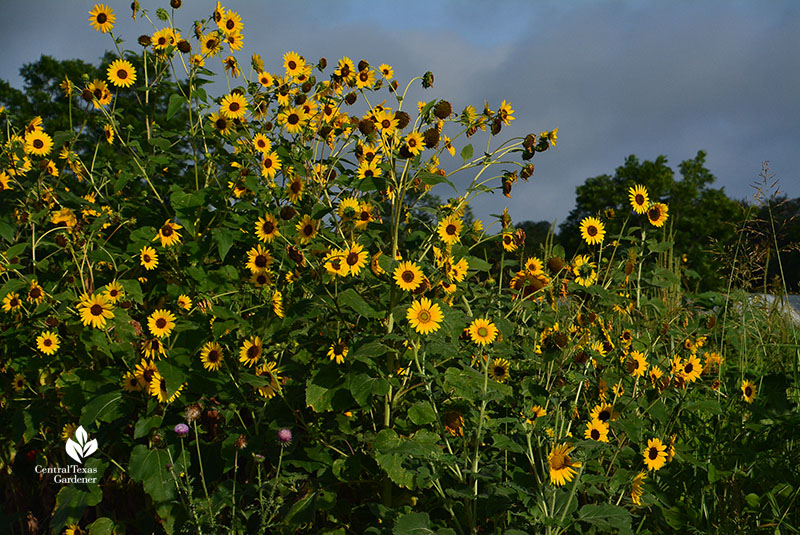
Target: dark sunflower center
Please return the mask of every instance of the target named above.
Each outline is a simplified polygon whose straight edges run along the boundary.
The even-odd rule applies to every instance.
[[[230,102],[228,107],[229,109],[229,111],[234,112],[238,111],[240,108],[240,106],[238,102],[232,101],[234,102]]]
[[[660,210],[657,208],[653,208],[648,211],[648,216],[650,220],[657,221],[660,217]]]
[[[47,346],[48,347],[52,345],[52,340],[48,338],[47,338],[43,340],[43,345]]]
[[[366,170],[365,168],[364,175],[366,177],[374,177],[374,172],[372,169],[368,168]]]
[[[96,88],[93,93],[94,95],[98,100],[102,98],[103,94],[102,90],[100,88]]]
[[[220,355],[218,351],[216,350],[211,350],[207,356],[207,360],[210,362],[216,362],[220,359]]]
[[[255,265],[258,267],[265,267],[267,264],[267,260],[266,256],[262,255],[257,255],[254,261]]]
[[[290,188],[292,192],[296,194],[300,192],[302,189],[302,185],[299,181],[295,181],[291,183]]]
[[[633,370],[637,370],[639,367],[639,361],[634,359],[632,364]]]
[[[431,320],[431,316],[428,310],[421,310],[418,314],[418,320],[421,322],[425,323],[430,321]]]
[[[156,327],[160,329],[162,329],[166,327],[167,323],[166,319],[162,318],[158,318],[155,323]]]
[[[558,453],[554,453],[550,460],[550,465],[552,470],[560,470],[566,467],[567,463],[565,455]]]
[[[147,383],[149,384],[151,382],[154,371],[150,369],[147,369],[143,371],[142,376],[143,380]]]
[[[19,300],[16,298],[12,298],[9,302],[9,303],[12,308],[15,307],[19,306]]]
[[[103,311],[103,307],[102,306],[98,304],[94,304],[90,309],[90,313],[94,316],[99,316],[101,315]]]
[[[366,211],[362,211],[360,215],[360,220],[363,221],[368,221],[371,219],[371,215],[370,212]],[[372,174],[368,175],[371,176],[371,175]]]
[[[303,231],[302,231],[305,236],[309,236],[313,235],[314,229],[312,225],[306,225],[303,227]]]
[[[44,145],[43,141],[39,139],[35,139],[33,142],[33,144],[34,148],[39,149],[41,149]]]
[[[251,359],[257,358],[260,354],[260,348],[257,346],[253,345],[248,348],[247,353],[247,357]]]
[[[275,228],[273,223],[270,221],[266,221],[263,226],[262,229],[265,234],[272,234]]]
[[[359,75],[360,80],[363,82],[367,82],[369,78],[368,74],[366,71],[362,71]]]
[[[341,344],[336,344],[334,347],[334,354],[340,356],[344,354],[345,347]]]
[[[206,43],[206,47],[207,49],[212,50],[216,47],[218,43],[216,39],[209,39]]]
[[[341,263],[340,259],[335,259],[331,261],[331,267],[332,267],[334,271],[339,271],[341,267]]]
[[[273,166],[273,162],[270,158],[266,158],[264,161],[263,166],[268,169],[272,167]]]
[[[159,351],[161,347],[161,345],[159,341],[154,339],[155,340],[151,340],[150,347],[152,352]]]
[[[112,297],[116,297],[120,294],[119,293],[116,289],[113,289],[109,291],[109,295]]]
[[[104,13],[100,13],[96,15],[96,20],[99,24],[103,24],[107,22],[107,15]]]
[[[159,386],[161,391],[165,393],[166,393],[167,389],[166,380],[163,378],[161,378],[159,382]]]
[[[604,422],[608,420],[610,417],[610,411],[606,409],[605,409],[601,411],[600,411],[597,416],[598,420],[600,420]]]
[[[266,275],[262,274],[260,274],[257,278],[256,280],[257,284],[266,284],[267,280],[267,279]]]
[[[34,288],[30,290],[29,294],[32,299],[37,299],[41,296],[41,292],[38,288]]]
[[[598,228],[594,226],[589,226],[587,229],[587,234],[590,236],[596,236],[598,233]]]
[[[227,121],[225,118],[219,117],[215,123],[216,128],[220,130],[225,130],[227,127]]]
[[[150,263],[151,259],[150,255],[147,254],[143,254],[142,257],[143,262],[146,263]]]
[[[752,395],[752,388],[748,386],[748,387],[745,388],[745,394],[748,398],[749,397]]]
[[[505,375],[505,368],[502,366],[497,366],[494,368],[494,372],[495,376],[500,377],[504,377]]]
[[[289,70],[294,70],[297,68],[297,64],[294,60],[290,60],[287,64]]]
[[[691,363],[687,363],[684,369],[685,373],[689,374],[692,372],[693,368],[693,364]]]
[[[119,69],[117,72],[117,77],[123,80],[127,78],[128,77],[128,73],[127,70],[123,69]]]
[[[449,235],[455,235],[457,231],[457,227],[453,224],[448,224],[445,229],[445,233]]]
[[[163,228],[162,226],[161,232],[162,236],[167,237],[171,236],[173,234],[173,230],[171,226],[167,225],[166,224]]]
[[[158,44],[162,46],[166,46],[167,42],[167,39],[164,37],[160,37],[158,41]]]
[[[644,196],[640,193],[638,194],[636,194],[634,200],[636,205],[643,205],[644,203]]]
[[[592,429],[590,435],[593,440],[598,440],[600,437],[600,432],[596,429]]]
[[[391,125],[391,121],[387,119],[385,119],[381,121],[381,124],[382,128],[386,129],[390,127]]]
[[[350,69],[348,65],[344,65],[341,69],[341,76],[345,78],[349,76],[350,74]]]
[[[358,254],[354,252],[350,252],[347,257],[346,261],[349,266],[353,266],[357,264],[359,260],[359,256]]]
[[[402,273],[401,277],[403,281],[407,283],[412,283],[410,282],[414,281],[415,277],[414,273],[411,271],[406,270]]]
[[[287,118],[287,122],[292,125],[295,125],[299,123],[300,119],[299,115],[296,113],[291,113],[293,114],[289,114]]]
[[[229,19],[226,23],[226,27],[229,31],[230,30],[234,29],[235,25],[235,21],[231,19]]]
[[[655,447],[651,447],[648,452],[648,456],[650,460],[655,460],[658,456],[658,449]]]
[[[504,243],[509,244],[512,242],[512,238],[511,237],[506,235],[503,238]]]

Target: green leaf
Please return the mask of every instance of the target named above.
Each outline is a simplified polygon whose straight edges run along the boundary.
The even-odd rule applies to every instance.
[[[424,183],[431,186],[434,186],[441,183],[446,183],[452,187],[456,192],[458,191],[454,184],[449,180],[445,177],[438,174],[432,173],[425,171],[420,171],[416,176]]]
[[[462,149],[460,153],[462,159],[464,163],[468,163],[466,162],[473,158],[473,145],[469,144],[462,148]]]
[[[180,109],[186,101],[181,94],[175,93],[170,96],[167,113],[167,120],[171,119]]]
[[[618,530],[620,534],[632,534],[631,525],[631,514],[625,509],[616,505],[606,504],[597,505],[591,504],[587,504],[580,509],[578,518],[582,521],[587,522],[601,528],[614,528]]]
[[[89,492],[77,486],[71,485],[66,485],[61,488],[56,497],[56,503],[50,524],[52,533],[60,533],[65,526],[69,524],[76,524],[82,516],[87,504]]]
[[[168,449],[151,449],[141,444],[134,447],[130,457],[129,466],[129,476],[135,481],[143,483],[144,490],[153,499],[154,503],[159,504],[175,500],[175,484],[172,475],[166,467],[170,462],[171,445]]]
[[[393,535],[426,535],[435,533],[430,527],[430,516],[426,513],[418,513],[412,512],[399,517],[393,528]]]
[[[106,517],[100,517],[88,526],[88,535],[112,535],[114,528],[114,522],[110,518]]]
[[[426,401],[419,401],[410,408],[408,412],[409,419],[416,425],[425,425],[436,421],[436,415],[430,403]]]
[[[354,290],[351,288],[339,293],[338,298],[339,303],[350,308],[361,316],[369,318],[381,318],[383,315],[377,312]]]
[[[138,439],[145,436],[149,435],[152,430],[159,427],[162,423],[163,419],[163,415],[154,415],[149,417],[142,417],[136,422],[134,430],[134,439]]]
[[[212,232],[214,238],[217,244],[221,262],[222,260],[223,262],[234,241],[234,233],[228,229],[222,228],[215,228]]]
[[[98,420],[106,422],[110,422],[123,415],[119,407],[122,397],[121,391],[114,391],[99,396],[93,399],[84,406],[81,417],[81,425],[89,425]]]
[[[467,258],[467,260],[470,270],[485,271],[490,271],[492,265],[482,259],[475,257],[471,256]]]
[[[171,148],[171,143],[166,139],[159,137],[154,137],[149,140],[150,145],[158,148],[163,151],[167,151]]]
[[[386,394],[389,390],[389,384],[384,378],[375,378],[365,373],[360,373],[351,376],[350,383],[350,392],[357,403],[361,406],[368,406],[373,395],[382,396]]]

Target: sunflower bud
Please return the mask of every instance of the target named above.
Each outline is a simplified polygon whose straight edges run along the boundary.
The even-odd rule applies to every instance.
[[[423,76],[422,82],[423,88],[428,88],[433,87],[434,83],[434,76],[432,72],[428,70]]]
[[[534,146],[536,142],[536,136],[533,134],[528,134],[525,138],[523,142],[523,146],[526,150],[530,151]]]
[[[45,320],[46,325],[49,327],[54,328],[58,326],[59,325],[59,321],[58,319],[53,317],[50,317]]]
[[[369,119],[363,119],[359,121],[358,128],[361,133],[366,136],[372,134],[375,129],[375,125],[373,121]]]
[[[630,260],[626,263],[625,268],[625,272],[626,276],[627,276],[631,275],[634,269],[635,264],[633,260]]]
[[[358,72],[366,70],[369,66],[369,64],[366,60],[362,59],[363,60],[360,60],[357,66]]]
[[[438,129],[432,126],[423,133],[423,139],[424,143],[427,148],[433,148],[437,146],[440,139],[440,135]]]
[[[395,91],[397,90],[399,85],[397,81],[395,80],[393,80],[391,84],[392,89]]]
[[[285,206],[281,209],[280,214],[280,218],[286,221],[287,221],[291,219],[296,215],[296,211],[293,207],[289,206]]]
[[[716,324],[716,317],[712,315],[708,317],[707,321],[707,325],[709,329],[713,329]]]
[[[180,40],[177,45],[177,47],[180,52],[185,54],[190,52],[192,48],[190,43],[188,41],[184,40]]]
[[[180,8],[182,4],[182,0],[170,0],[170,6],[174,9],[178,9]]]
[[[307,101],[307,95],[303,93],[299,93],[301,94],[296,95],[294,99],[295,104],[299,106],[303,104]]]
[[[520,177],[526,180],[526,182],[528,178],[533,175],[534,171],[534,165],[532,164],[527,164],[522,170],[520,173]]]
[[[412,155],[408,149],[408,148],[405,144],[403,145],[402,145],[398,153],[398,158],[405,159],[411,158],[413,156]]]
[[[67,243],[67,238],[62,234],[60,234],[56,236],[55,240],[57,244],[61,247],[65,247]]]
[[[305,266],[305,258],[303,252],[296,247],[291,245],[286,248],[289,257],[296,263],[301,267]]]
[[[401,111],[397,111],[394,116],[398,123],[398,129],[401,130],[409,124],[410,120],[410,116],[405,112]]]
[[[499,134],[502,129],[503,123],[502,119],[500,117],[496,117],[492,122],[491,129],[492,135],[496,135]]]
[[[355,103],[357,99],[357,95],[353,92],[349,92],[345,97],[345,102],[349,105],[351,105]]]
[[[564,267],[564,259],[557,257],[551,257],[547,262],[547,266],[550,271],[554,273],[561,271]]]
[[[88,102],[92,102],[94,97],[93,93],[87,88],[82,91],[81,96],[84,101]]]
[[[263,129],[268,132],[272,130],[274,126],[272,122],[271,121],[267,121],[263,126]]]
[[[301,86],[301,91],[304,93],[308,93],[313,88],[313,84],[310,80],[306,80]]]
[[[327,66],[327,59],[323,57],[321,57],[318,62],[318,68],[321,70],[325,69]]]
[[[152,38],[148,35],[142,35],[138,37],[138,42],[141,46],[146,47],[150,46],[152,42]]]
[[[452,107],[450,103],[445,100],[440,100],[435,106],[433,112],[436,117],[443,120],[449,118],[452,112]]]
[[[326,126],[321,127],[319,130],[319,137],[323,139],[328,137],[332,130],[332,127],[326,125]]]
[[[570,340],[565,332],[559,331],[554,336],[554,342],[556,346],[560,349],[564,349],[567,345]]]

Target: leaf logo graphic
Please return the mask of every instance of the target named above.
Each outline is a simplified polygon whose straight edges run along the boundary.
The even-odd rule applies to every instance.
[[[97,450],[98,446],[96,439],[88,440],[88,434],[81,425],[76,430],[74,435],[76,440],[69,438],[67,439],[66,448],[67,454],[78,463],[83,464],[83,460]]]

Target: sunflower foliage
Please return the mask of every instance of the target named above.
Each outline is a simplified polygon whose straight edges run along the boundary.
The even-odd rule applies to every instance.
[[[41,119],[5,113],[8,135],[3,146],[0,275],[2,374],[0,458],[12,533],[32,517],[52,533],[352,533],[666,533],[685,525],[726,530],[796,520],[785,512],[798,492],[789,462],[792,445],[765,439],[765,430],[779,437],[795,413],[786,379],[741,356],[770,339],[727,328],[719,293],[686,299],[670,242],[668,206],[632,187],[630,214],[618,236],[609,236],[599,213],[580,223],[584,246],[573,259],[549,239],[539,256],[523,254],[525,237],[506,211],[487,227],[466,218],[477,195],[510,189],[534,172],[530,159],[556,144],[557,129],[499,142],[501,129],[515,119],[511,105],[455,108],[438,98],[408,109],[406,96],[412,84],[433,85],[431,72],[400,87],[390,66],[348,59],[312,62],[294,51],[282,55],[283,70],[267,73],[261,56],[237,60],[245,28],[239,14],[220,5],[187,30],[174,25],[180,1],[152,16],[133,2],[134,16],[153,25],[135,54],[118,47],[102,78],[62,82],[68,105],[106,125],[102,139],[87,139],[80,123],[52,133]],[[98,482],[64,484],[34,467],[71,465],[64,443],[90,435],[100,446],[84,463],[97,474]],[[99,4],[90,11],[90,26],[124,47],[113,31],[116,13]],[[204,89],[215,78],[211,64],[220,64],[230,91],[214,97]],[[769,466],[745,452],[754,445],[777,454]],[[430,203],[432,187],[456,192],[446,204]],[[155,95],[168,104],[159,114],[149,104]],[[161,128],[176,116],[185,119],[182,128]],[[120,98],[129,99],[125,115],[115,111]]]

